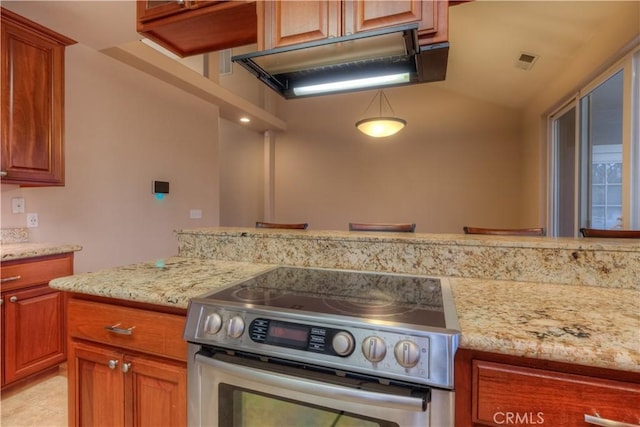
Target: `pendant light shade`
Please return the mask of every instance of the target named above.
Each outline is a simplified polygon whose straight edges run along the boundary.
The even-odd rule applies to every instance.
[[[365,118],[357,121],[355,125],[360,131],[369,136],[374,137],[386,137],[395,134],[401,130],[407,123],[405,120],[394,116],[393,110],[383,90],[379,90],[374,97],[365,111],[365,115],[377,98],[379,98],[379,111],[377,116]],[[390,115],[383,116],[383,101],[392,114]]]

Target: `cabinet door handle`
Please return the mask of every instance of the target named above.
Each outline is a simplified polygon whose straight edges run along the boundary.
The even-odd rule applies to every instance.
[[[119,362],[119,361],[115,359],[111,359],[110,361],[109,359],[108,365],[109,369],[114,369],[118,366]]]
[[[14,303],[18,301],[18,297],[16,296],[11,296],[9,300],[12,303]]]
[[[121,323],[117,323],[117,324],[110,326],[105,326],[104,328],[109,331],[117,334],[126,335],[132,335],[135,326],[126,329],[117,327],[121,325]]]
[[[19,275],[15,276],[14,276],[3,278],[0,281],[0,283],[4,283],[12,281],[19,280],[21,279],[21,276]]]
[[[4,301],[4,299],[2,298],[0,298],[0,306],[3,305]]]
[[[131,363],[123,363],[121,367],[121,369],[123,373],[127,373],[130,369],[131,367]]]
[[[6,171],[0,171],[0,177],[6,177],[8,175]]]
[[[607,419],[592,415],[584,414],[584,422],[588,424],[605,427],[638,427],[638,424],[633,424],[616,421]]]

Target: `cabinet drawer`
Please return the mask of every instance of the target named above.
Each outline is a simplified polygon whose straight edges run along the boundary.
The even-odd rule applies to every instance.
[[[585,426],[594,425],[585,423],[585,415],[634,424],[640,423],[640,385],[636,384],[598,378],[475,360],[473,364],[472,398],[473,402],[472,414],[473,422],[479,425],[498,426],[509,424],[526,425]]]
[[[3,263],[0,274],[2,279],[2,292],[39,284],[47,284],[52,279],[73,274],[73,257],[71,253],[54,257],[8,264]]]
[[[125,349],[136,350],[141,352],[163,356],[186,362],[187,344],[182,338],[186,317],[182,316],[132,308],[75,299],[69,299],[67,308],[68,318],[68,331],[70,337],[98,342]]]

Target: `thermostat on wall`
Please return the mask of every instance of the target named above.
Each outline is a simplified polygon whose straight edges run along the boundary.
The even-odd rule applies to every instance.
[[[169,192],[169,182],[161,181],[156,181],[154,180],[152,184],[152,193],[155,194],[168,194]]]

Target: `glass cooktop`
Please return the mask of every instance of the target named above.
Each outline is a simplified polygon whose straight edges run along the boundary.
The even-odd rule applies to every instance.
[[[232,286],[208,295],[205,300],[226,302],[265,309],[273,309],[274,313],[280,309],[295,310],[324,315],[337,315],[434,327],[446,327],[441,282],[437,278],[365,272],[287,267],[279,267]]]

